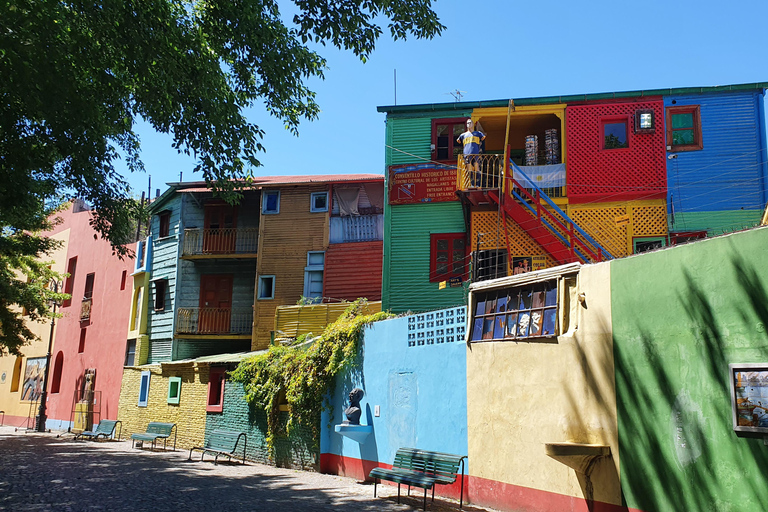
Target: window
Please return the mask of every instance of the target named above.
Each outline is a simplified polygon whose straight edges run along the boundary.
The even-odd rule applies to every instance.
[[[274,295],[275,275],[266,275],[264,276],[259,276],[258,287],[258,299],[274,299]]]
[[[154,281],[155,292],[154,307],[154,311],[164,311],[168,280],[163,278],[164,279],[158,279]]]
[[[123,270],[122,272],[120,288],[121,291],[125,290],[125,288],[127,277],[127,270]]]
[[[84,292],[83,299],[92,299],[93,295],[94,283],[95,277],[95,273],[89,273],[86,277],[85,287]]]
[[[280,191],[279,190],[275,191],[266,191],[263,193],[262,212],[264,214],[278,214],[280,206]]]
[[[70,294],[70,297],[62,303],[62,307],[66,307],[71,305],[71,297],[73,293],[74,285],[75,274],[77,261],[77,257],[69,258],[67,269],[68,276],[66,279],[64,287],[64,293]]]
[[[86,328],[81,328],[80,332],[78,349],[78,353],[83,353],[84,351],[85,344],[86,338]]]
[[[10,392],[18,392],[19,390],[21,378],[22,361],[22,357],[16,357],[13,369],[12,377],[10,385]]]
[[[180,404],[180,399],[181,377],[170,377],[169,382],[167,400],[167,404]]]
[[[634,254],[655,250],[667,246],[666,237],[639,237],[633,239]]]
[[[464,233],[455,233],[451,234],[431,234],[430,281],[435,282],[444,281],[451,278],[464,278],[466,265],[465,262],[466,254]]]
[[[494,340],[498,341],[550,337],[556,335],[558,305],[557,280],[553,280],[504,289],[476,293],[475,313],[472,324],[471,341],[481,341]]]
[[[51,393],[59,393],[62,375],[63,365],[63,361],[64,357],[63,352],[59,351],[55,359],[51,383]]]
[[[134,290],[131,312],[131,326],[130,330],[136,330],[140,328],[141,314],[142,297],[143,291],[143,287],[139,287]]]
[[[210,373],[208,387],[208,397],[206,411],[209,412],[222,412],[223,408],[223,403],[225,380],[225,368],[219,368],[211,368]]]
[[[504,277],[508,275],[507,250],[502,250],[493,249],[491,250],[483,250],[474,252],[474,276],[473,281],[479,281]]]
[[[310,212],[328,212],[328,192],[312,192],[311,195],[311,199]]]
[[[603,141],[603,144],[602,148],[606,150],[629,148],[628,130],[627,127],[628,123],[626,118],[621,118],[619,119],[605,119],[601,121]]]
[[[670,233],[670,241],[672,245],[682,244],[698,240],[707,238],[707,233],[706,229],[701,231],[693,231]]]
[[[163,211],[158,214],[159,226],[158,233],[158,237],[162,238],[170,236],[170,218],[171,214],[170,211]]]
[[[308,252],[307,259],[307,265],[305,269],[304,291],[303,292],[304,297],[308,299],[314,299],[313,302],[321,302],[323,295],[324,252]]]
[[[136,340],[127,340],[125,360],[124,366],[128,367],[130,366],[134,366],[135,362]]]
[[[148,399],[149,388],[151,375],[151,371],[142,371],[141,374],[140,387],[138,401],[138,407],[147,407]]]
[[[458,156],[463,153],[463,146],[455,140],[466,130],[465,125],[467,118],[442,119],[436,119],[432,121],[432,159],[440,161],[449,161],[455,163]]]
[[[684,151],[701,150],[703,146],[700,115],[700,108],[697,104],[692,106],[668,107],[666,111],[666,125],[667,149],[673,151]]]
[[[650,134],[655,132],[656,125],[655,120],[655,114],[653,109],[638,109],[635,114],[635,133],[644,134]]]

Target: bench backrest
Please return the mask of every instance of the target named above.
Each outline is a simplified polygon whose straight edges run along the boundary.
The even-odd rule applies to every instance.
[[[213,430],[206,438],[205,445],[206,447],[225,451],[234,451],[240,438],[246,435],[241,432],[234,432],[222,430]]]
[[[420,471],[440,478],[441,481],[453,483],[460,471],[463,471],[462,461],[464,457],[456,455],[438,452],[434,452],[409,448],[402,448],[397,450],[394,462],[392,467]]]
[[[150,422],[147,427],[146,433],[158,434],[167,436],[171,436],[170,435],[175,424],[173,423]]]
[[[111,435],[113,432],[117,423],[117,420],[101,420],[96,428],[95,433],[100,434]]]

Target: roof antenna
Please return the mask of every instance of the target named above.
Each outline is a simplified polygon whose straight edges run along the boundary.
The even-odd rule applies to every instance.
[[[444,94],[448,94],[452,96],[456,102],[460,102],[462,98],[463,95],[467,93],[467,91],[463,91],[458,89],[455,90]]]

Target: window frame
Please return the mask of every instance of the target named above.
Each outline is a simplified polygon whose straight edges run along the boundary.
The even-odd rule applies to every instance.
[[[318,192],[311,192],[310,197],[310,213],[329,212],[329,195],[328,191],[320,191]],[[315,199],[322,196],[326,197],[325,198],[325,208],[316,208],[315,203]]]
[[[667,150],[674,152],[696,151],[703,149],[703,144],[701,124],[700,105],[685,105],[679,106],[675,105],[666,107],[665,117],[666,127],[666,134]],[[693,127],[694,143],[682,145],[673,145],[674,130],[672,127],[672,116],[678,114],[686,114],[693,113]]]
[[[129,339],[126,344],[126,348],[124,362],[124,367],[131,367],[135,366],[136,358],[137,339]],[[128,359],[129,355],[133,355],[130,366],[128,363]]]
[[[259,275],[258,278],[257,296],[257,300],[273,300],[275,297],[276,279],[275,275]],[[270,296],[262,296],[263,284],[263,280],[267,279],[268,278],[272,279],[271,292]]]
[[[466,238],[466,233],[430,233],[430,261],[429,282],[439,282],[446,281],[453,278],[459,278],[464,282],[467,271],[467,254],[468,246]],[[449,254],[451,255],[449,259],[449,272],[442,274],[438,274],[437,247],[438,241],[445,239],[449,240]],[[456,261],[453,256],[453,241],[460,238],[464,244],[464,249],[462,259],[462,264],[460,273],[454,270],[454,265]]]
[[[149,391],[151,380],[151,371],[146,370],[141,372],[137,407],[147,407],[149,396]]]
[[[274,215],[280,213],[280,208],[281,190],[265,190],[262,194],[262,215]],[[277,195],[277,200],[276,209],[273,211],[267,209],[267,198],[271,195]]]
[[[180,401],[180,395],[181,391],[182,381],[181,377],[174,376],[176,377],[169,377],[168,382],[167,404],[179,405]],[[172,393],[173,389],[173,384],[177,384],[175,397]]]
[[[608,151],[613,152],[622,150],[627,151],[631,149],[630,125],[632,127],[630,116],[626,115],[620,116],[609,116],[600,118],[600,151]],[[623,123],[625,128],[626,142],[626,147],[608,148],[605,145],[605,129],[606,125],[615,124],[619,124]]]
[[[166,295],[168,291],[168,278],[160,278],[152,280],[154,290],[153,307],[153,311],[158,312],[165,311],[166,307]]]
[[[171,214],[170,210],[163,210],[157,214],[158,220],[158,238],[166,238],[171,236],[170,229],[170,220]]]
[[[462,129],[462,134],[466,129],[466,123],[467,119],[470,119],[470,116],[455,118],[433,119],[431,123],[431,150],[432,160],[444,163],[456,163],[456,156],[452,156],[458,146],[461,150],[458,156],[463,153],[463,147],[453,136],[453,125],[461,125]],[[440,125],[447,125],[451,126],[451,135],[449,138],[449,159],[439,159],[437,153],[437,127]]]
[[[669,244],[666,236],[638,236],[636,237],[632,237],[632,246],[633,254],[641,254],[648,251],[637,252],[637,242],[652,242],[661,241],[661,248],[667,247]],[[654,250],[653,248],[648,250]]]
[[[324,294],[324,275],[325,255],[325,251],[307,251],[307,265],[305,266],[303,296],[307,299],[313,299],[312,302],[321,302]],[[310,278],[312,274],[320,271],[323,275],[323,290],[321,292],[319,297],[309,295],[309,289],[311,282]],[[311,264],[310,262],[312,255],[316,255],[321,254],[323,258],[323,264]],[[320,299],[319,301],[315,301],[314,299]]]
[[[76,273],[77,261],[77,256],[68,259],[67,272],[69,274],[65,281],[64,286],[64,293],[71,295],[68,299],[64,300],[61,306],[62,308],[70,306],[72,302],[72,297],[74,289],[74,282]]]
[[[224,393],[226,380],[226,368],[222,367],[212,367],[209,371],[209,376],[207,393],[206,412],[220,413],[223,412]],[[219,384],[218,385],[218,391],[214,385],[214,377]],[[212,403],[213,398],[217,399],[217,403]]]

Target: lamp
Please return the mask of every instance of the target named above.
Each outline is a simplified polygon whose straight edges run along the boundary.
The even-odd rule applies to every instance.
[[[53,313],[47,351],[42,393],[41,394],[38,421],[36,427],[37,432],[46,432],[46,412],[48,389],[48,382],[52,348],[53,338],[54,333],[56,308],[59,304],[55,299],[51,299]],[[53,291],[54,295],[58,293],[61,283],[52,278],[48,285]]]

